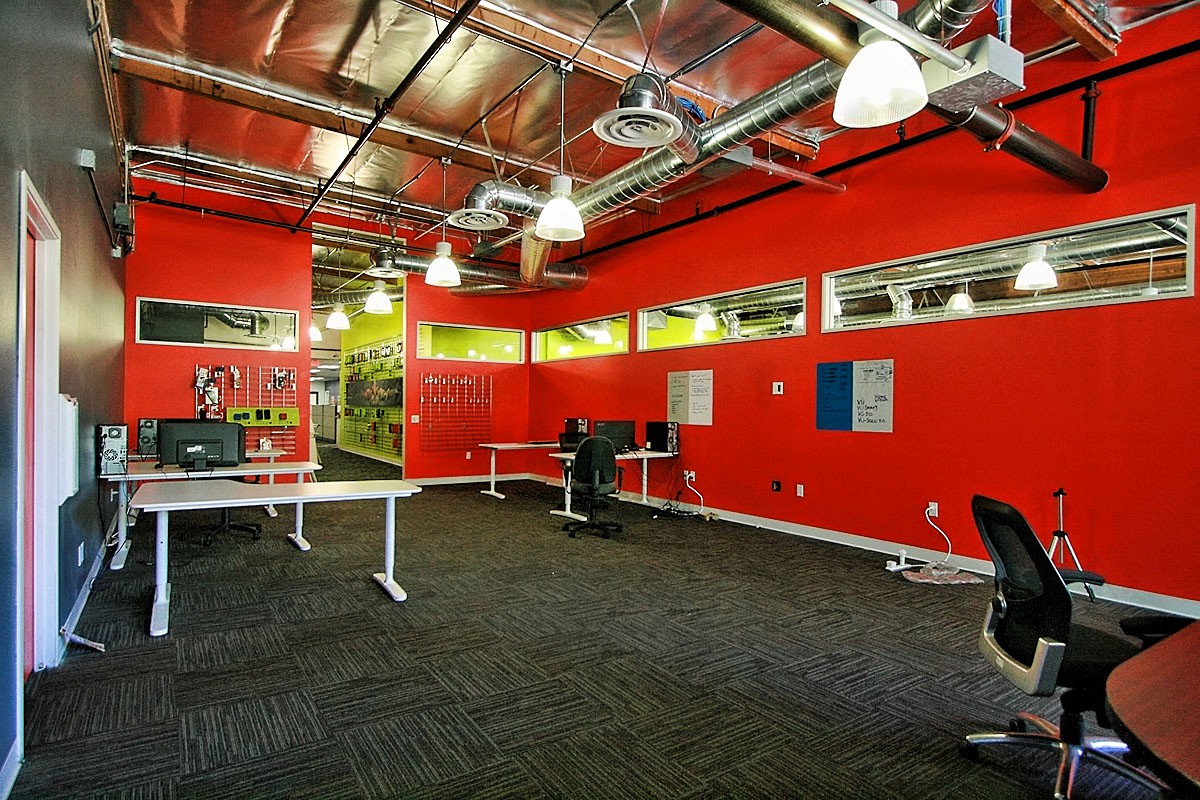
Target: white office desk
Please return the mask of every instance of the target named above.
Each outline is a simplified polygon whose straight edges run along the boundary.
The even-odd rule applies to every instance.
[[[674,458],[679,454],[670,452],[646,450],[637,450],[620,453],[615,457],[618,461],[638,460],[642,462],[641,469],[641,501],[643,505],[648,504],[648,461],[653,459]],[[562,516],[577,520],[583,520],[587,518],[571,511],[570,475],[571,467],[576,456],[575,452],[556,452],[549,455],[561,462],[563,471],[564,501],[564,506],[562,510],[554,509],[550,513],[558,516]]]
[[[266,459],[268,464],[275,464],[277,458],[288,455],[286,450],[273,448],[266,450],[259,449],[251,450],[247,450],[246,456],[249,460]],[[269,517],[277,517],[277,512],[274,505],[268,504],[265,509]],[[267,473],[268,483],[274,484],[274,473]],[[311,474],[310,479],[315,480],[315,474]]]
[[[543,449],[553,449],[559,446],[557,442],[546,441],[546,442],[480,443],[478,447],[490,450],[490,478],[488,491],[482,489],[480,493],[501,499],[505,499],[505,495],[496,490],[496,472],[497,452],[501,451]]]
[[[156,514],[156,535],[154,560],[155,582],[150,629],[150,636],[160,636],[168,633],[170,592],[168,577],[168,556],[169,516],[172,511],[253,506],[271,503],[296,505],[295,533],[287,537],[303,551],[312,548],[303,535],[303,507],[304,503],[373,499],[385,499],[384,573],[374,573],[373,578],[393,600],[402,601],[408,596],[394,579],[395,521],[395,499],[419,493],[422,487],[402,480],[335,481],[319,483],[267,484],[251,484],[228,480],[147,483],[138,489],[131,502],[132,507]]]
[[[165,465],[159,469],[153,461],[130,462],[124,474],[102,476],[107,480],[118,484],[117,534],[116,549],[110,562],[110,569],[121,570],[125,565],[129,549],[128,534],[129,484],[149,482],[243,477],[267,475],[268,485],[273,484],[275,475],[308,475],[315,479],[314,473],[322,467],[314,462],[291,462],[275,463],[273,456],[267,464],[248,463],[225,467],[214,467],[202,470],[188,470],[175,466]],[[266,456],[267,451],[257,451],[256,455]],[[268,514],[275,509],[268,503]],[[284,451],[276,451],[275,455],[285,454]]]

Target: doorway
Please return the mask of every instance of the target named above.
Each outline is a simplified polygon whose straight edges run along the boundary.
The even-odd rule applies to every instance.
[[[18,257],[19,310],[18,372],[21,383],[17,411],[17,479],[19,488],[17,525],[22,562],[18,592],[25,678],[32,671],[56,666],[61,656],[61,645],[58,633],[58,555],[59,545],[57,461],[44,455],[54,451],[43,443],[57,441],[55,422],[58,407],[61,234],[49,208],[25,171],[20,176],[21,195],[20,246]]]

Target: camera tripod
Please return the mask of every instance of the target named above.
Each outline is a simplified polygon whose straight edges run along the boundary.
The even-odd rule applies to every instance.
[[[1069,554],[1074,564],[1074,569],[1057,567],[1065,583],[1082,583],[1090,599],[1095,602],[1095,595],[1092,587],[1105,584],[1105,579],[1100,574],[1083,569],[1079,559],[1065,529],[1064,522],[1064,505],[1065,489],[1060,487],[1053,494],[1057,501],[1058,513],[1058,528],[1053,532],[1048,554],[1052,562],[1057,552],[1060,566],[1065,564],[1066,554]]]

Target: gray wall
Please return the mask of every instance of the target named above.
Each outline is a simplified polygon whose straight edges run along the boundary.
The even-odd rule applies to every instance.
[[[46,3],[8,0],[0,3],[0,108],[6,110],[0,128],[0,342],[0,597],[0,759],[7,757],[16,741],[16,711],[22,686],[19,622],[14,604],[20,559],[17,549],[16,521],[16,437],[19,219],[20,212],[19,172],[28,172],[62,231],[62,303],[60,391],[76,396],[80,404],[80,493],[63,505],[60,514],[61,579],[59,589],[61,624],[82,591],[88,568],[102,544],[101,516],[111,517],[112,504],[98,504],[93,429],[98,422],[122,420],[123,278],[120,261],[112,259],[105,229],[86,174],[77,164],[79,148],[95,150],[101,195],[109,208],[118,195],[119,183],[94,53],[88,34],[85,2]],[[84,566],[76,566],[76,550],[81,540],[86,548]]]

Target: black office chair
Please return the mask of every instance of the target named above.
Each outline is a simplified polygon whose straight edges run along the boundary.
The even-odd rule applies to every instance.
[[[622,530],[622,525],[614,522],[604,522],[597,519],[597,511],[607,505],[606,498],[619,493],[622,471],[618,469],[614,445],[609,439],[602,437],[587,437],[579,444],[573,461],[569,488],[573,504],[581,502],[587,505],[587,520],[564,523],[563,528],[573,539],[579,531],[597,531],[604,538],[609,538],[610,534]]]
[[[253,523],[243,523],[233,522],[231,518],[231,512],[229,508],[222,508],[220,523],[202,529],[203,537],[201,543],[205,546],[211,545],[214,536],[227,534],[236,531],[250,533],[254,540],[259,540],[261,536],[261,525]]]
[[[1165,788],[1152,776],[1117,758],[1129,749],[1120,739],[1087,737],[1083,713],[1092,711],[1103,726],[1110,727],[1104,703],[1104,685],[1108,675],[1116,666],[1139,651],[1139,645],[1116,634],[1072,622],[1072,601],[1064,580],[1024,517],[1010,505],[982,496],[973,497],[972,509],[976,524],[995,567],[995,595],[987,611],[978,643],[983,656],[1007,679],[1027,694],[1048,697],[1063,688],[1060,700],[1062,710],[1059,725],[1023,711],[1010,723],[1011,731],[969,734],[961,746],[964,755],[977,759],[979,746],[997,744],[1029,746],[1059,751],[1060,757],[1054,797],[1068,798],[1080,762],[1090,761],[1157,791]]]

